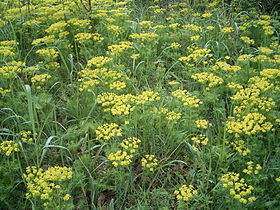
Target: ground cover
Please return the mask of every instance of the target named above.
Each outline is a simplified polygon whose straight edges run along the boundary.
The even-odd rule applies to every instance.
[[[229,5],[222,1],[181,1],[45,0],[19,1],[1,0],[0,5],[0,188],[0,209],[277,209],[280,204],[279,138],[280,118],[279,100],[280,96],[280,73],[279,16],[260,13],[257,9],[251,10]]]

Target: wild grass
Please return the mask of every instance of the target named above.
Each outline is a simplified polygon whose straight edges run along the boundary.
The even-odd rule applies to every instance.
[[[18,1],[2,0],[0,4],[0,163],[0,209],[245,209],[278,209],[280,190],[279,142],[280,112],[279,106],[280,74],[279,16],[264,14],[257,10],[245,10],[218,0],[181,1],[85,0],[46,0]]]

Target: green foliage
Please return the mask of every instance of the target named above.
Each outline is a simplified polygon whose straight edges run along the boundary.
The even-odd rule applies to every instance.
[[[277,209],[279,205],[280,159],[279,153],[280,123],[279,99],[280,95],[280,58],[278,1],[211,0],[187,1],[91,0],[52,0],[16,1],[2,0],[0,4],[0,188],[0,209],[191,209]]]

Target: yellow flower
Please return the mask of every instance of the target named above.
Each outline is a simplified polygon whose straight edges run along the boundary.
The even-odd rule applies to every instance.
[[[234,29],[231,27],[225,27],[221,29],[221,32],[225,34],[234,32]]]
[[[178,81],[169,81],[168,84],[172,86],[180,84]]]
[[[207,127],[213,125],[206,120],[196,120],[195,123],[197,128],[201,128],[206,129]]]
[[[177,49],[181,47],[182,46],[178,43],[176,42],[172,42],[174,43],[171,43],[171,47],[175,49]]]
[[[192,185],[182,185],[182,187],[177,190],[174,191],[174,195],[175,194],[177,199],[180,200],[187,201],[193,197],[194,195],[198,194],[198,191],[194,189],[194,186]]]
[[[272,123],[264,121],[266,120],[266,117],[263,115],[259,113],[250,113],[242,117],[242,121],[241,119],[236,120],[238,121],[233,121],[231,120],[227,121],[227,132],[230,133],[235,133],[237,137],[241,134],[252,135],[257,133],[258,132],[266,132],[272,129],[273,126]]]
[[[255,44],[255,41],[254,40],[249,38],[250,37],[245,36],[241,36],[240,39],[244,42],[248,44]]]
[[[154,155],[145,155],[141,160],[141,166],[148,169],[150,171],[154,171],[155,167],[158,165],[158,161],[155,157]]]
[[[198,106],[202,104],[202,100],[201,102],[196,96],[190,96],[190,93],[186,90],[178,90],[180,89],[173,91],[171,94],[172,96],[181,100],[185,106],[196,107],[200,107]]]
[[[4,95],[11,92],[11,90],[10,89],[6,89],[0,88],[0,95]]]
[[[0,148],[0,152],[4,153],[6,156],[10,156],[13,152],[18,152],[19,150],[19,146],[17,142],[13,141],[3,141],[2,143],[1,141]]]
[[[135,137],[129,137],[131,138],[127,138],[123,140],[120,144],[121,147],[126,151],[130,153],[135,153],[138,148],[139,148],[139,144],[141,143],[141,140]]]
[[[203,73],[198,73],[191,76],[194,79],[200,83],[208,83],[208,88],[213,87],[223,83],[223,79],[219,77],[214,75],[214,74],[206,72],[201,72]]]
[[[243,145],[245,145],[245,141],[243,140],[238,140],[231,142],[226,142],[235,149],[240,155],[245,156],[247,155],[252,151],[250,150]]]
[[[130,154],[125,151],[119,150],[118,151],[114,153],[110,153],[108,157],[108,160],[112,161],[112,165],[115,167],[129,165],[133,162],[132,161],[133,155]]]
[[[52,48],[49,48],[45,49],[38,50],[35,52],[45,58],[46,57],[49,59],[53,59],[58,57],[59,54],[57,50]]]
[[[26,172],[23,176],[27,183],[27,189],[26,198],[34,198],[39,197],[44,202],[44,206],[48,206],[49,202],[53,200],[54,198],[58,199],[62,196],[62,200],[68,200],[71,196],[68,194],[62,195],[66,192],[62,188],[62,182],[73,178],[73,173],[72,168],[62,167],[59,166],[51,167],[45,170],[33,166],[26,168]]]
[[[107,123],[103,125],[98,127],[97,128],[95,132],[96,134],[96,139],[99,140],[103,139],[107,141],[116,136],[122,136],[122,129],[115,123],[111,123],[109,124]]]
[[[36,84],[36,88],[40,89],[41,88],[41,84],[42,85],[46,82],[51,78],[51,75],[47,74],[39,74],[37,75],[36,75],[31,78],[31,82],[35,84]]]
[[[22,142],[32,142],[33,140],[32,136],[32,132],[30,131],[22,131],[19,133],[20,139]]]
[[[250,196],[254,188],[250,185],[247,184],[243,178],[240,178],[240,174],[232,172],[229,172],[225,174],[219,180],[223,183],[222,186],[229,189],[229,194],[239,201],[240,202],[245,204],[248,202],[252,202],[256,200],[257,199],[253,196]]]
[[[273,50],[266,47],[260,47],[258,48],[261,53],[265,54],[269,54],[273,53]]]
[[[208,139],[205,134],[201,134],[196,136],[195,136],[191,138],[191,140],[198,144],[207,145],[208,143]]]
[[[153,33],[144,33],[136,34],[138,33],[134,33],[129,36],[131,39],[135,39],[140,41],[143,42],[153,41],[160,35]]]

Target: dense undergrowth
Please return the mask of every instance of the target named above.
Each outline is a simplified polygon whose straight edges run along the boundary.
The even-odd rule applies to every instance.
[[[280,171],[279,142],[280,114],[279,106],[280,92],[280,54],[278,17],[264,14],[255,10],[246,11],[242,8],[227,5],[222,1],[182,1],[44,0],[21,1],[1,0],[0,5],[0,164],[0,209],[277,209],[280,204]]]

